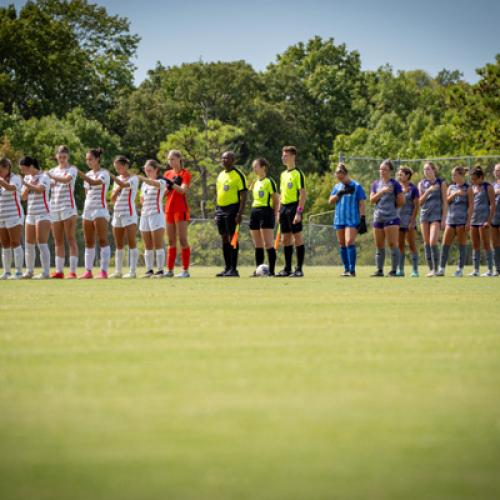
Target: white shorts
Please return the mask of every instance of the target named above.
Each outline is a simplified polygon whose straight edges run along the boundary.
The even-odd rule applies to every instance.
[[[129,226],[133,224],[137,224],[137,215],[135,214],[131,216],[127,215],[120,215],[114,214],[113,217],[112,222],[112,226],[118,228],[123,228]]]
[[[18,216],[7,218],[9,219],[0,219],[0,228],[10,229],[19,225],[23,225],[24,223],[24,215],[23,215],[19,217]]]
[[[35,225],[39,222],[44,221],[51,221],[51,217],[50,213],[43,213],[45,214],[31,215],[27,215],[25,221],[27,225]]]
[[[64,221],[78,214],[76,208],[73,209],[67,209],[59,211],[51,211],[50,215],[53,223],[56,222]]]
[[[82,217],[84,220],[93,221],[97,219],[98,218],[103,218],[107,221],[111,220],[110,219],[110,215],[108,210],[104,208],[100,208],[102,209],[84,209],[83,214],[82,212]]]
[[[158,214],[146,215],[141,216],[139,228],[141,232],[151,232],[155,231],[159,229],[165,229],[165,221],[164,214],[160,213],[156,213]]]

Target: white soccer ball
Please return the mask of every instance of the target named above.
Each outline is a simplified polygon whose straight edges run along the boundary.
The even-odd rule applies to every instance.
[[[264,264],[261,264],[256,268],[255,273],[258,276],[269,276],[269,269],[268,265]]]

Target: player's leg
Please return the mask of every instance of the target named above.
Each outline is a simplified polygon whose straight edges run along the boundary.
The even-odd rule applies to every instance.
[[[144,256],[146,272],[143,278],[151,278],[154,274],[154,246],[153,233],[150,231],[141,231],[141,235],[144,245]]]
[[[161,227],[151,232],[152,242],[156,258],[157,271],[154,276],[161,277],[165,277],[165,243],[164,239],[165,233],[165,227]]]
[[[85,245],[84,262],[85,266],[85,270],[84,274],[80,276],[80,279],[90,279],[93,277],[92,273],[94,265],[95,257],[95,228],[93,220],[83,219],[83,229]]]
[[[496,273],[497,276],[500,275],[500,226],[491,228],[491,237],[494,254]]]
[[[483,247],[486,257],[487,267],[487,272],[483,274],[483,276],[490,277],[494,275],[494,257],[493,252],[491,248],[491,235],[490,226],[483,227],[485,226],[479,228],[480,238],[481,242],[481,246]]]
[[[432,256],[430,240],[430,223],[426,221],[421,223],[421,231],[424,244],[424,253],[425,257],[428,267],[429,271],[428,276],[434,276],[433,269]]]
[[[63,221],[64,229],[65,236],[68,243],[70,256],[70,270],[68,278],[76,278],[76,272],[78,264],[78,247],[76,239],[76,233],[77,215],[74,215]]]
[[[260,229],[261,237],[263,241],[264,246],[266,250],[268,258],[269,272],[270,276],[275,276],[276,252],[274,245],[274,229],[270,227]],[[274,217],[273,219],[273,228],[274,226]]]
[[[8,228],[9,235],[11,248],[14,259],[14,264],[16,271],[12,278],[17,279],[21,279],[23,275],[22,271],[24,263],[24,251],[21,245],[21,242],[23,226],[20,224],[15,225],[15,226]]]
[[[12,255],[12,251],[10,241],[9,233],[7,227],[0,227],[0,241],[2,248],[2,253],[3,273],[0,279],[8,279],[11,275]]]
[[[302,228],[302,221],[296,224],[292,224],[292,228],[293,240],[295,248],[297,261],[296,267],[294,272],[291,277],[303,277],[303,266],[305,255],[305,247],[303,237]],[[296,215],[294,210],[292,218]]]
[[[345,226],[336,230],[336,235],[339,246],[339,251],[342,263],[344,267],[344,271],[340,276],[346,277],[350,276],[349,269],[349,263],[347,251],[346,241],[346,237],[345,233],[346,231]]]
[[[345,241],[347,252],[348,263],[350,276],[353,277],[356,275],[356,256],[357,258],[356,249],[356,239],[358,232],[356,227],[347,227],[345,231]]]
[[[50,276],[53,278],[64,278],[65,251],[64,230],[64,222],[59,220],[52,222],[51,228],[54,241],[55,249],[55,265],[56,271]]]
[[[374,277],[380,277],[384,276],[383,270],[385,259],[385,232],[383,227],[377,227],[373,226],[373,234],[376,251],[375,252],[375,262],[376,268],[375,272],[370,276]]]
[[[285,261],[284,269],[277,273],[277,277],[288,277],[292,272],[293,244],[292,225],[292,221],[289,210],[285,205],[280,208],[280,224],[282,239],[282,243]]]
[[[26,271],[23,276],[23,279],[31,279],[34,275],[34,271],[36,255],[36,242],[37,238],[36,233],[36,224],[37,223],[33,224],[26,222],[25,227],[25,257]]]
[[[457,269],[454,274],[455,277],[463,277],[463,270],[465,265],[466,259],[466,246],[468,233],[465,226],[458,226],[456,229],[456,237],[458,245],[459,255]]]
[[[51,228],[51,224],[49,220],[41,220],[36,223],[36,240],[38,245],[40,256],[40,260],[42,268],[42,273],[34,278],[41,279],[45,279],[49,278],[50,274],[50,251],[48,243]]]
[[[127,242],[129,249],[129,272],[123,278],[132,278],[132,279],[136,277],[136,273],[138,258],[138,251],[136,241],[137,223],[133,223],[125,226],[125,238]]]
[[[177,251],[177,227],[173,218],[173,213],[171,217],[167,222],[166,229],[167,233],[168,245],[167,268],[167,277],[174,277],[174,268],[176,259]]]
[[[181,256],[183,271],[177,275],[177,277],[186,278],[190,276],[189,274],[190,260],[191,252],[188,239],[188,232],[189,222],[186,217],[186,213],[179,216],[184,220],[176,220],[176,230],[178,237],[179,242],[181,249]]]
[[[398,276],[398,266],[400,261],[399,240],[399,225],[391,225],[384,228],[385,236],[386,239],[391,252],[391,270],[388,274],[388,276],[393,277]]]
[[[418,277],[419,275],[418,267],[419,263],[419,256],[416,243],[416,227],[409,227],[406,236],[406,240],[408,244],[411,253],[412,263],[412,272],[411,277]]]
[[[100,248],[100,274],[96,277],[103,279],[107,279],[108,275],[109,264],[111,255],[111,250],[109,245],[108,236],[108,222],[107,218],[103,217],[98,217],[94,222],[94,227],[96,236],[98,240]]]
[[[439,221],[435,221],[430,224],[429,235],[429,242],[431,249],[431,254],[432,268],[434,275],[438,271],[439,263],[439,239],[441,228],[441,224]]]
[[[115,243],[115,273],[109,277],[116,278],[122,278],[122,271],[124,251],[125,233],[125,229],[122,227],[113,226],[112,230]]]
[[[454,227],[447,225],[444,230],[443,239],[441,250],[439,268],[435,276],[445,276],[445,270],[447,263],[449,255],[449,250],[452,243],[455,237],[456,231]]]
[[[404,276],[405,274],[404,267],[405,269],[405,248],[406,236],[409,230],[409,228],[405,229],[401,228],[399,229],[398,242],[400,253],[400,257],[399,270],[398,272],[400,276]]]
[[[480,272],[480,238],[479,227],[475,226],[471,226],[470,231],[471,242],[472,250],[472,257],[473,269],[469,276],[476,277],[480,275],[479,270]]]
[[[255,265],[256,269],[260,265],[264,263],[264,241],[262,237],[261,230],[259,229],[251,229],[250,234],[251,232],[251,237],[254,245]],[[255,270],[252,276],[256,276]]]

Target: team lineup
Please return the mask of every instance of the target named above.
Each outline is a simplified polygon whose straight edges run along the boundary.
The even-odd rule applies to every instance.
[[[192,177],[185,167],[181,152],[172,149],[168,154],[166,172],[156,160],[148,160],[143,167],[144,175],[137,175],[130,170],[130,161],[124,156],[117,156],[114,161],[115,175],[101,166],[102,149],[91,149],[86,153],[87,173],[70,164],[70,151],[65,145],[56,149],[57,167],[44,172],[35,158],[25,156],[19,162],[20,175],[13,173],[10,159],[0,158],[0,240],[2,248],[3,279],[78,279],[136,278],[139,253],[137,246],[137,225],[144,245],[145,278],[189,278],[191,252],[188,239],[190,213],[187,198]],[[472,276],[480,276],[481,249],[485,253],[487,269],[481,276],[498,276],[500,272],[500,164],[494,165],[495,184],[486,183],[484,170],[478,166],[469,171],[458,165],[451,172],[452,183],[448,185],[431,161],[423,165],[423,179],[415,186],[411,181],[413,171],[404,165],[395,172],[391,160],[384,160],[379,167],[379,178],[372,183],[368,198],[361,184],[350,178],[347,166],[340,162],[335,171],[336,182],[327,201],[335,207],[333,222],[343,266],[343,277],[356,277],[357,235],[367,233],[366,199],[374,206],[372,225],[375,248],[375,277],[383,277],[387,245],[390,251],[390,277],[405,277],[405,251],[407,245],[410,253],[412,277],[419,277],[419,255],[416,240],[417,219],[419,219],[429,277],[444,276],[451,246],[456,239],[458,249],[458,264],[454,276],[463,277],[466,260],[466,245],[469,235],[472,249]],[[251,276],[303,277],[305,250],[302,221],[306,199],[305,175],[296,165],[297,149],[286,145],[282,150],[283,171],[277,184],[269,175],[269,162],[263,158],[255,159],[251,166],[256,179],[249,187],[245,174],[235,166],[236,155],[228,150],[221,155],[222,170],[217,177],[215,222],[221,239],[224,268],[216,277],[238,277],[239,230],[250,189],[252,194],[249,228],[255,251],[255,271]],[[81,216],[85,245],[83,274],[77,277],[78,255],[76,232],[78,216],[74,194],[77,177],[84,182],[85,200]],[[107,238],[110,222],[115,245],[115,271],[108,275],[112,250]],[[52,233],[55,250],[55,272],[50,273],[51,257],[48,242]],[[283,247],[285,267],[276,273],[277,249]],[[180,246],[182,269],[176,276],[174,270],[177,254],[177,242]],[[97,241],[100,249],[98,274],[93,276]],[[36,247],[43,272],[35,276]],[[124,248],[128,246],[128,271],[123,272]],[[69,249],[69,273],[64,272],[66,258],[65,243]],[[110,186],[113,209],[111,215],[108,205],[108,193]],[[139,219],[136,203],[138,193],[141,210]],[[26,200],[26,216],[21,202]],[[169,242],[165,252],[165,234]],[[470,184],[465,181],[469,172]],[[24,250],[22,244],[24,226]]]

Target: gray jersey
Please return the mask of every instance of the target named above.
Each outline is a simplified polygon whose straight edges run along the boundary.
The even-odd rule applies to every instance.
[[[381,180],[373,182],[371,188],[371,193],[376,193],[388,186],[392,186],[392,191],[384,194],[376,203],[374,213],[374,222],[385,223],[394,220],[398,218],[398,210],[396,206],[396,199],[398,194],[402,192],[401,185],[393,179],[390,179],[386,184]]]
[[[471,225],[482,225],[487,222],[489,217],[490,211],[490,204],[488,194],[488,187],[491,185],[487,182],[484,182],[480,185],[473,187],[474,195],[473,213],[471,219]]]
[[[496,226],[500,226],[500,182],[496,182],[493,186],[495,191],[495,195],[496,209],[492,224]]]
[[[419,195],[418,190],[414,184],[409,183],[407,192],[403,190],[404,197],[405,199],[404,204],[399,210],[399,216],[401,220],[400,224],[400,228],[405,229],[409,227],[410,221],[415,205],[415,198],[418,198]]]
[[[449,193],[452,194],[458,191],[460,194],[455,196],[448,206],[448,210],[446,220],[446,225],[465,225],[467,221],[467,214],[469,205],[467,196],[469,185],[465,183],[460,186],[456,184],[451,184],[449,188]]]
[[[442,214],[443,200],[441,188],[443,180],[437,177],[434,182],[424,178],[419,184],[419,192],[421,197],[431,186],[439,186],[439,189],[432,190],[420,207],[420,222],[429,222],[440,221],[442,218]]]

